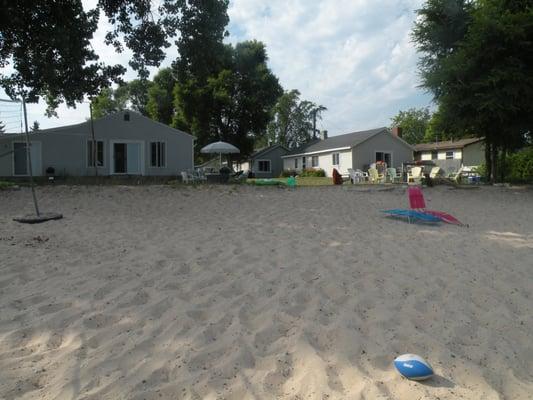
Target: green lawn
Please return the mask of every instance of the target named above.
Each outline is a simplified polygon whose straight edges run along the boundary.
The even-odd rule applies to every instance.
[[[14,184],[14,183],[6,181],[0,181],[0,190],[10,188],[17,185]]]

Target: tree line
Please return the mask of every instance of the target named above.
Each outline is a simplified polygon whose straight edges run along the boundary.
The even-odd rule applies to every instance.
[[[426,110],[411,109],[396,116],[392,123],[404,121],[411,127],[408,138],[412,143],[469,136],[485,138],[487,174],[491,181],[503,177],[499,170],[506,164],[505,158],[516,150],[532,144],[533,110],[533,2],[526,0],[428,0],[419,11],[413,31],[413,39],[421,55],[419,70],[423,87],[432,93],[438,110],[432,115]]]
[[[30,103],[42,98],[47,102],[47,115],[54,115],[59,104],[63,102],[72,107],[89,96],[95,118],[129,107],[155,120],[189,132],[197,137],[197,150],[209,142],[220,140],[235,144],[246,157],[256,146],[279,143],[291,148],[296,147],[313,137],[311,120],[326,108],[301,99],[298,90],[285,91],[269,67],[266,46],[255,40],[234,44],[226,44],[229,0],[162,0],[157,7],[149,0],[99,0],[94,9],[84,11],[81,0],[74,0],[66,4],[50,0],[38,1],[23,0],[16,2],[4,2],[0,12],[3,23],[0,29],[0,68],[11,64],[14,73],[0,75],[0,84],[11,98],[23,96]],[[138,73],[138,78],[127,82],[122,79],[127,67],[119,64],[106,65],[90,44],[102,15],[107,19],[111,27],[105,36],[105,44],[112,46],[118,54],[127,48],[133,53],[128,66]],[[158,67],[165,58],[173,40],[178,52],[170,68],[162,68],[150,80],[149,67]]]

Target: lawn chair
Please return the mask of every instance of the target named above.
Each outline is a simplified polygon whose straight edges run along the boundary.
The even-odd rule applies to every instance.
[[[424,178],[422,171],[423,171],[422,167],[413,167],[408,175],[408,183],[412,182],[416,184],[421,184],[422,182],[423,176]]]
[[[442,171],[440,167],[436,166],[438,167],[433,167],[430,172],[430,175],[429,175],[431,179],[434,179],[440,176]]]
[[[181,178],[183,183],[187,184],[192,181],[193,181],[192,176],[186,171],[181,171]]]
[[[385,176],[381,174],[379,174],[378,170],[375,168],[370,168],[368,171],[369,179],[370,183],[383,183],[384,181]]]
[[[350,178],[350,179],[354,185],[356,183],[361,183],[365,181],[366,179],[365,173],[363,171],[359,170],[354,170],[351,168],[349,168],[348,171]]]
[[[410,208],[415,211],[434,216],[438,218],[444,222],[461,226],[467,226],[461,222],[450,214],[444,212],[431,210],[427,209],[424,197],[422,191],[419,187],[408,187],[408,195],[410,204]]]
[[[207,177],[203,169],[204,168],[198,168],[192,173],[193,182],[207,182]]]
[[[397,174],[396,168],[394,168],[390,167],[392,168],[387,168],[386,173],[386,180],[388,180],[392,183],[399,182],[401,181],[401,176],[398,172]]]

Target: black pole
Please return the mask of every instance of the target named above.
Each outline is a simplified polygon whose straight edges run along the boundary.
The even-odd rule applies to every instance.
[[[31,159],[30,142],[28,128],[27,115],[25,99],[26,98],[22,97],[23,108],[24,114],[25,127],[26,147],[27,167],[30,179],[30,185],[34,204],[36,215],[40,216],[38,204],[35,192]]]

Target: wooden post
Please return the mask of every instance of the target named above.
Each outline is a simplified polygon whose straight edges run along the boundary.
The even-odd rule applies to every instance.
[[[30,142],[28,129],[27,114],[25,99],[23,96],[22,99],[25,125],[26,149],[27,167],[30,179],[30,185],[34,204],[36,215],[40,217],[40,213],[36,196],[35,191],[33,176],[31,157]]]

